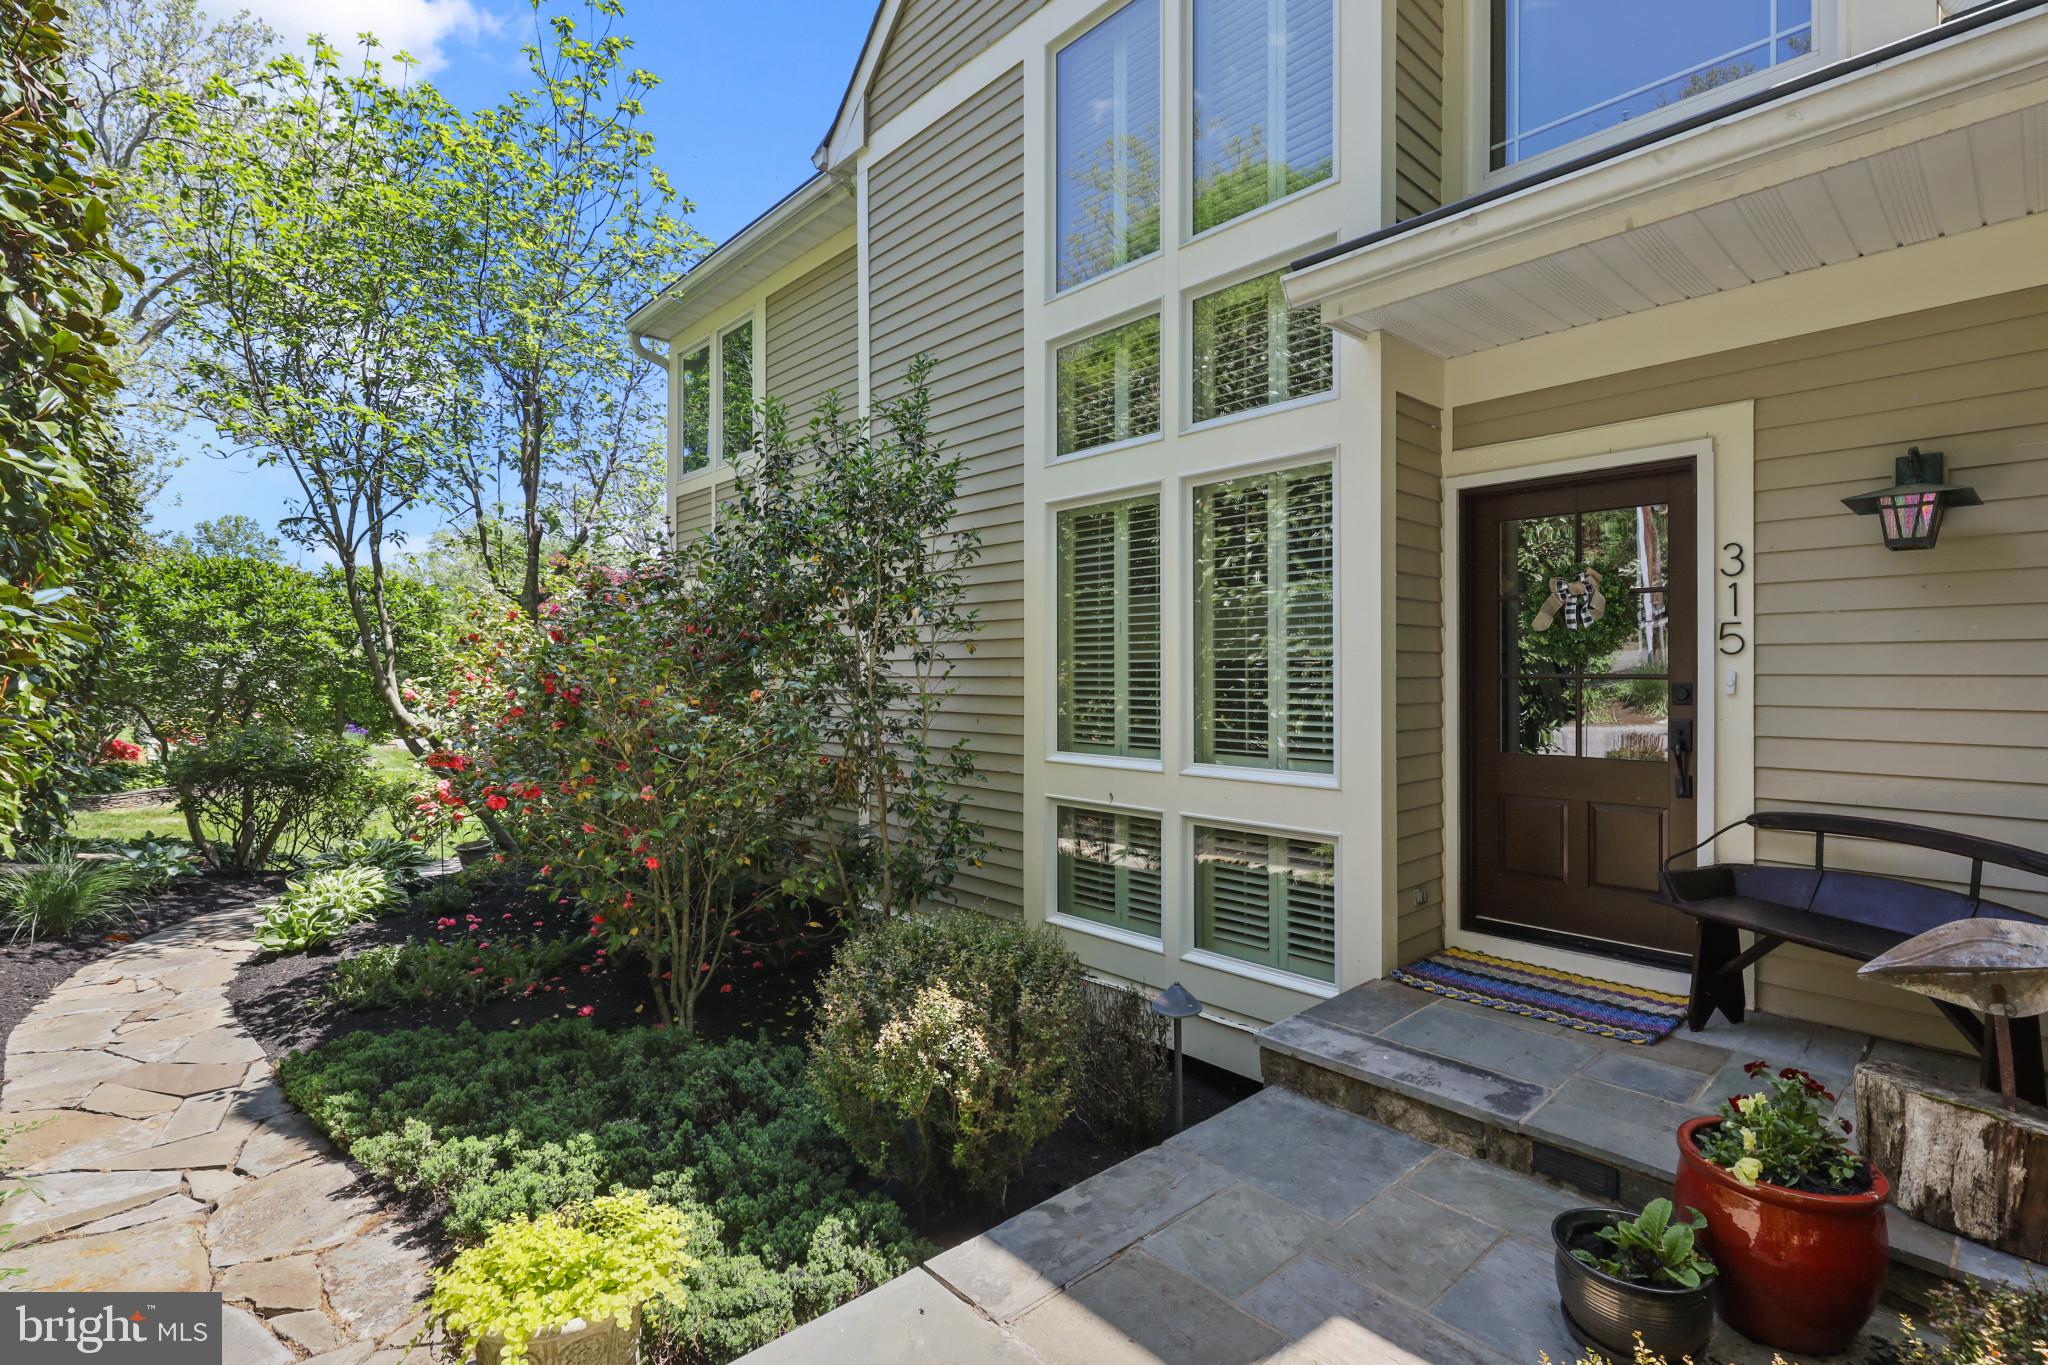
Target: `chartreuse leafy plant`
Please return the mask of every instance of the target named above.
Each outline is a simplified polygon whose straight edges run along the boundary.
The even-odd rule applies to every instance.
[[[690,1222],[680,1210],[637,1192],[597,1198],[531,1219],[521,1216],[497,1225],[480,1245],[464,1250],[436,1277],[428,1311],[470,1352],[490,1337],[502,1342],[500,1361],[525,1360],[531,1337],[579,1319],[589,1322],[608,1320],[630,1329],[639,1310],[658,1299],[680,1303],[685,1294],[682,1278],[693,1264],[685,1253],[690,1239]]]
[[[1822,1106],[1832,1106],[1837,1098],[1809,1073],[1797,1068],[1784,1068],[1773,1077],[1763,1061],[1753,1061],[1745,1066],[1745,1074],[1763,1081],[1763,1087],[1752,1094],[1728,1098],[1717,1110],[1723,1121],[1698,1133],[1700,1154],[1747,1186],[1765,1183],[1790,1188],[1833,1193],[1854,1185],[1864,1171],[1863,1162],[1849,1147],[1850,1122],[1831,1120]]]
[[[871,1169],[937,1202],[965,1191],[996,1205],[1031,1151],[1072,1112],[1085,1015],[1079,962],[1053,931],[960,912],[875,924],[842,947],[821,986],[809,1073],[833,1125]]]
[[[320,946],[356,925],[403,906],[405,897],[386,872],[373,866],[352,866],[313,873],[288,883],[284,894],[267,910],[254,935],[260,946],[273,953],[296,953]]]
[[[1713,1263],[1696,1249],[1696,1233],[1707,1225],[1703,1214],[1689,1209],[1690,1218],[1676,1221],[1671,1200],[1660,1198],[1649,1202],[1636,1219],[1615,1222],[1597,1233],[1613,1249],[1609,1255],[1596,1255],[1584,1249],[1575,1249],[1572,1254],[1578,1261],[1603,1273],[1632,1283],[1693,1289],[1718,1271]]]

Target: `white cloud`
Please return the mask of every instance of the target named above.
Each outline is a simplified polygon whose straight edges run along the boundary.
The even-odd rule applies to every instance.
[[[499,34],[502,20],[469,0],[325,0],[241,0],[240,5],[276,30],[287,47],[297,49],[308,35],[319,33],[343,52],[354,52],[358,33],[373,32],[379,41],[378,55],[386,61],[401,51],[417,59],[416,75],[430,76],[447,65],[451,43],[474,43]],[[234,0],[217,0],[212,9],[237,8]]]

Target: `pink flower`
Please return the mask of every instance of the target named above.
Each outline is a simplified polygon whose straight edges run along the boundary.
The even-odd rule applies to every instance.
[[[593,1016],[595,1011],[594,1006],[588,1005],[584,1005],[578,1009],[577,1014],[581,1017],[587,1018]]]
[[[640,799],[647,802],[652,802],[655,798],[655,794],[651,785],[644,785],[640,792]]]

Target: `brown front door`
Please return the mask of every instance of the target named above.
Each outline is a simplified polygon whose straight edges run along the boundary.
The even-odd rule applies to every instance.
[[[1682,916],[1652,900],[1664,856],[1693,842],[1697,715],[1693,472],[1689,462],[1469,494],[1464,503],[1464,676],[1465,850],[1463,918],[1466,927],[1664,963],[1689,953],[1693,936]]]

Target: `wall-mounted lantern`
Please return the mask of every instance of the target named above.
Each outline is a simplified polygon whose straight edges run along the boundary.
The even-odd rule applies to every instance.
[[[1844,504],[1859,515],[1878,515],[1886,546],[1892,550],[1928,549],[1935,545],[1947,507],[1981,505],[1982,499],[1973,488],[1944,483],[1945,457],[1941,452],[1921,452],[1916,446],[1895,461],[1895,484],[1889,488],[1843,499]]]

